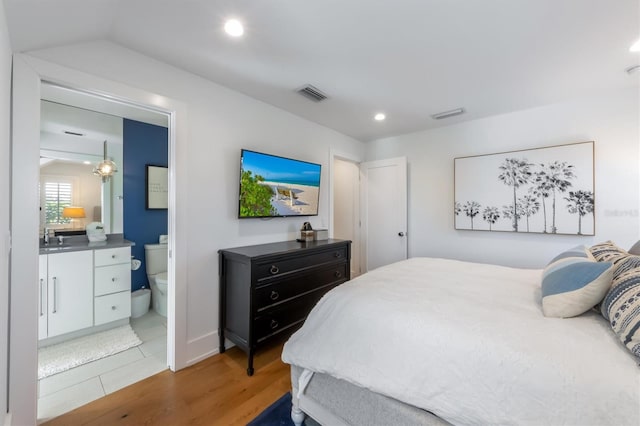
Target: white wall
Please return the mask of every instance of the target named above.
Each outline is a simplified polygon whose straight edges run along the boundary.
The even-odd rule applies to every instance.
[[[409,179],[409,256],[434,256],[500,264],[519,267],[542,267],[558,252],[579,244],[590,245],[596,242],[610,239],[627,249],[640,237],[639,214],[639,105],[637,88],[597,94],[587,98],[501,115],[436,129],[370,142],[367,147],[367,160],[373,160],[407,155]],[[483,231],[455,231],[453,221],[453,158],[458,157],[595,140],[595,157],[596,237],[531,234],[498,233]]]
[[[4,4],[0,2],[0,201],[0,252],[0,424],[4,424],[7,411],[7,395],[8,347],[9,291],[9,253],[8,244],[10,224],[9,206],[10,188],[10,101],[11,79],[11,52],[4,8]]]
[[[94,42],[85,44],[55,48],[29,53],[34,56],[97,76],[182,101],[188,109],[189,133],[187,152],[189,192],[187,196],[189,213],[187,243],[189,248],[188,279],[186,283],[176,282],[177,286],[187,285],[189,358],[193,360],[205,355],[217,352],[218,300],[218,282],[217,251],[221,248],[275,241],[295,238],[303,220],[309,220],[314,227],[327,227],[329,222],[328,177],[329,150],[334,148],[360,159],[364,157],[364,144],[331,130],[178,69],[107,42]],[[266,220],[253,219],[237,220],[237,205],[240,151],[241,147],[323,164],[319,216],[306,219],[285,218]]]

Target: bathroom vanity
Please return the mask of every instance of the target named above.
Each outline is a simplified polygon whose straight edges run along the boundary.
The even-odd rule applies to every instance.
[[[111,234],[105,242],[88,243],[86,236],[68,237],[62,246],[55,243],[40,246],[39,267],[39,280],[38,327],[40,344],[44,345],[61,341],[120,325],[128,320],[131,314],[131,248],[133,243],[122,238],[122,234]]]

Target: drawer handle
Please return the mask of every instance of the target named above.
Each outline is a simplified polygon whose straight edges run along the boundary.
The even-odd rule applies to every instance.
[[[343,256],[342,255],[341,252],[335,252],[334,255],[335,258],[339,258]]]
[[[340,278],[342,275],[340,271],[335,271],[334,275],[336,278]]]
[[[57,303],[56,305],[57,297],[57,277],[53,277],[53,308],[52,313],[57,313]]]
[[[112,280],[112,282],[116,282],[117,281],[117,277],[113,277]]]
[[[270,299],[273,301],[277,300],[279,297],[279,293],[276,291],[272,291],[270,295]]]
[[[41,277],[40,282],[40,316],[42,316],[44,315],[43,308],[43,293],[44,281]]]
[[[279,269],[276,265],[272,265],[270,269],[270,273],[275,275],[275,274],[279,273]]]
[[[116,306],[112,306],[111,308],[112,310],[116,310],[117,309]]]
[[[279,324],[276,320],[272,319],[270,323],[270,325],[271,329],[275,329],[278,328]]]
[[[110,257],[113,259],[117,258],[116,257],[116,255],[114,254]]]

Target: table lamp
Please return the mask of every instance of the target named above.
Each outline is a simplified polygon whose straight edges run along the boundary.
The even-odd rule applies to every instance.
[[[85,211],[83,207],[69,206],[63,208],[62,217],[71,219],[72,227],[75,230],[75,219],[80,219],[86,217]]]

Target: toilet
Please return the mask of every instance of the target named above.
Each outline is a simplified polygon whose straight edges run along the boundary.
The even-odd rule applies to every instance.
[[[145,259],[146,271],[151,289],[151,298],[152,308],[160,315],[167,317],[167,294],[168,290],[167,275],[167,244],[145,244]]]

